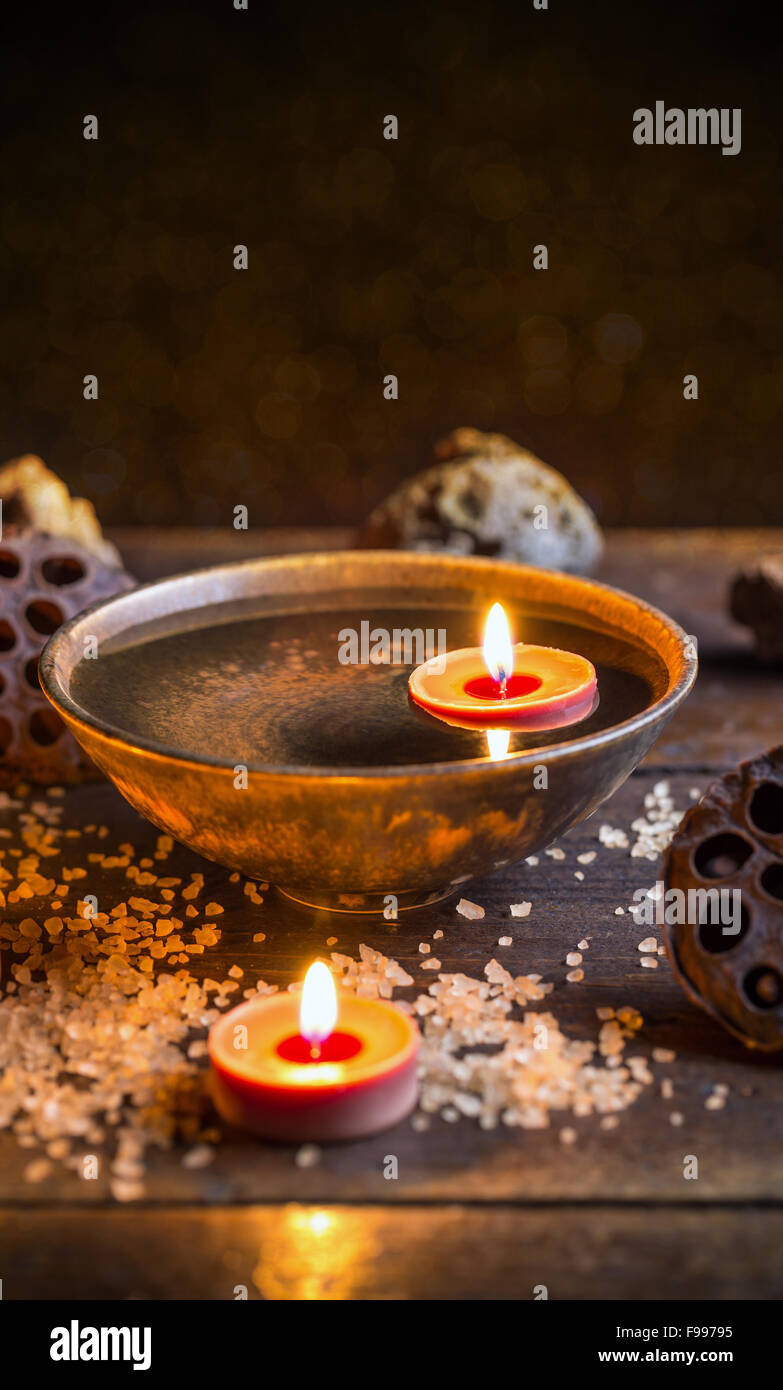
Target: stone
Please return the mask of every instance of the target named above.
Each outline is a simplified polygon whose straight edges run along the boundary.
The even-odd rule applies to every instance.
[[[358,536],[359,546],[485,556],[576,573],[588,573],[599,559],[603,546],[601,531],[591,510],[560,473],[508,438],[465,427],[455,430],[435,447],[435,465],[407,480],[374,510]]]

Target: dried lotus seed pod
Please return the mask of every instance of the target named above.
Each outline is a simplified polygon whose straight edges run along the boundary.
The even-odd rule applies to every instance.
[[[72,539],[26,531],[12,532],[0,540],[0,780],[7,784],[21,777],[42,783],[73,779],[88,765],[83,754],[42,692],[38,680],[38,659],[47,639],[62,623],[93,602],[134,586],[126,571],[109,566]]]
[[[701,801],[687,812],[667,851],[664,868],[666,888],[695,894],[688,922],[664,923],[664,937],[673,969],[690,996],[748,1046],[771,1050],[783,1048],[783,747],[778,747],[743,764],[710,786]],[[723,912],[714,890],[726,890]]]

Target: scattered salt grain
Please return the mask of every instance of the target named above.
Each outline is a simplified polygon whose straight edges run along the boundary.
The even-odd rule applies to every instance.
[[[38,1158],[31,1161],[24,1169],[23,1176],[25,1181],[32,1184],[37,1184],[43,1182],[49,1177],[53,1170],[53,1165],[47,1158]]]
[[[297,1151],[295,1155],[295,1163],[297,1167],[304,1169],[315,1167],[320,1163],[321,1157],[321,1150],[316,1144],[303,1144]]]
[[[582,963],[582,955],[577,951],[573,951],[568,953],[565,959],[566,964],[573,967],[578,966]]]
[[[583,938],[578,944],[578,948],[580,951],[584,951],[588,949],[590,944],[587,939]]]
[[[532,902],[525,901],[520,903],[510,905],[510,911],[513,918],[525,918],[530,914],[532,907]]]
[[[559,1135],[560,1142],[564,1145],[567,1146],[574,1144],[577,1138],[577,1131],[570,1127],[565,1127],[560,1130]]]
[[[208,1144],[196,1144],[184,1154],[182,1160],[182,1166],[188,1169],[200,1169],[207,1166],[214,1160],[216,1151],[214,1147]]]
[[[676,1058],[676,1054],[673,1050],[657,1046],[652,1049],[652,1057],[655,1062],[661,1064],[665,1064],[673,1062]]]
[[[420,942],[418,948],[418,952],[425,955],[430,953],[431,947],[429,943],[425,942]]]
[[[485,914],[485,909],[479,905],[461,897],[456,906],[456,911],[461,915],[471,920],[478,920],[484,918]]]
[[[566,975],[566,979],[568,983],[576,983],[581,982],[584,978],[584,971],[578,968],[569,971]]]
[[[583,881],[585,876],[582,871],[578,870],[574,872],[574,878],[579,881]]]
[[[669,1117],[670,1124],[675,1127],[681,1127],[684,1121],[684,1117],[681,1112],[675,1111],[671,1111]]]
[[[513,938],[509,936],[503,936],[498,939],[498,945],[506,947],[513,945]]]
[[[658,957],[646,955],[641,957],[639,962],[642,967],[648,969],[658,969]]]
[[[563,861],[566,857],[565,853],[560,847],[553,847],[545,850],[545,854],[556,861]]]
[[[429,959],[425,960],[421,963],[421,968],[424,970],[430,970],[437,971],[441,969],[441,961],[431,956]]]
[[[624,831],[611,827],[606,823],[599,828],[598,836],[600,843],[609,848],[627,848],[629,845],[629,840]]]
[[[588,865],[596,859],[596,851],[588,851],[582,853],[577,856],[577,862],[582,865]]]
[[[648,952],[657,952],[658,944],[654,937],[648,937],[639,943],[637,948],[639,952],[647,953]]]

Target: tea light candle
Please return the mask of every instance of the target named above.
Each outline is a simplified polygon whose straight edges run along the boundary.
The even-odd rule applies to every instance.
[[[290,992],[248,1001],[222,1016],[210,1031],[208,1045],[212,1071],[212,1096],[219,1113],[231,1124],[272,1140],[320,1141],[353,1139],[377,1133],[398,1123],[413,1109],[417,1094],[416,1069],[419,1035],[416,1024],[389,1002],[346,995],[338,1006],[334,981],[328,967],[317,961],[308,970],[300,1000]]]
[[[469,726],[493,724],[547,729],[578,720],[591,711],[597,692],[596,672],[591,662],[578,654],[551,647],[512,643],[505,613],[499,602],[492,607],[487,622],[483,647],[459,649],[423,663],[413,671],[408,681],[411,698],[431,713],[450,722]]]

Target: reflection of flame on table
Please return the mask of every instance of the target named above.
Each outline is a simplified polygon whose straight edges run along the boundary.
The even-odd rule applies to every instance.
[[[365,1214],[332,1207],[327,1209],[291,1204],[284,1209],[282,1225],[274,1224],[274,1239],[262,1244],[252,1278],[263,1298],[274,1300],[349,1300],[355,1292],[367,1286],[369,1272],[378,1256],[377,1242],[368,1232]]]

